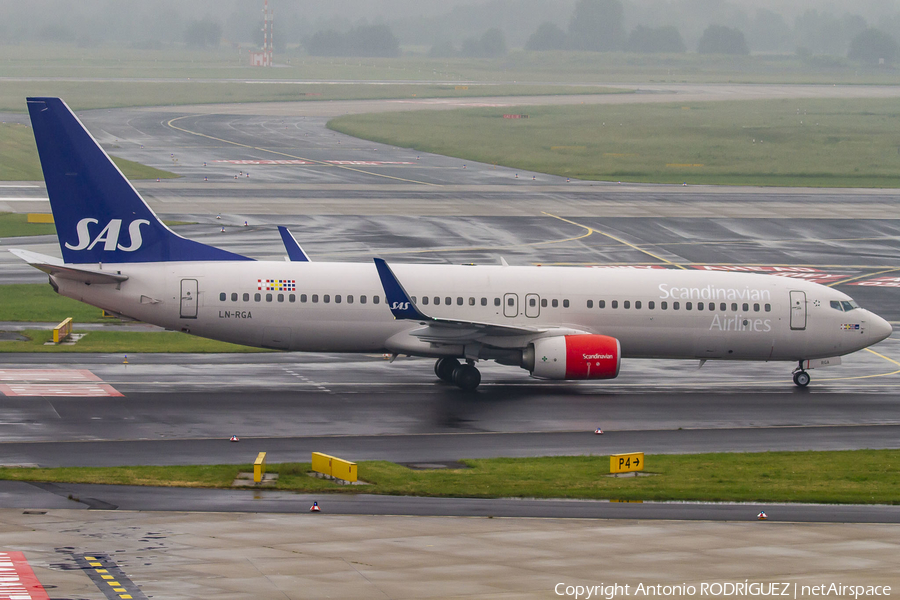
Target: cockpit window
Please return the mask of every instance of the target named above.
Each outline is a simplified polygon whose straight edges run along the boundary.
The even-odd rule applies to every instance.
[[[852,310],[858,308],[858,305],[852,300],[848,301],[842,301],[841,303],[845,312],[851,311]]]
[[[830,303],[831,308],[841,311],[843,311],[843,309],[840,301],[832,300]]]

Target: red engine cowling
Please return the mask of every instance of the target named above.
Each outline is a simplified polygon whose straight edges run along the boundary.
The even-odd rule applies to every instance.
[[[524,365],[535,377],[546,379],[574,380],[583,379],[611,379],[617,377],[619,371],[621,354],[619,341],[612,337],[600,335],[585,334],[542,338],[534,341],[525,352]]]

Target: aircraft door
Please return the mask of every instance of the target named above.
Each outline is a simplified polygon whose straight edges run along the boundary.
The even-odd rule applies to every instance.
[[[194,279],[181,279],[180,318],[197,318],[198,314],[198,280]]]
[[[527,294],[525,297],[525,316],[531,318],[537,318],[540,313],[540,299],[538,294]]]
[[[518,294],[508,293],[504,295],[503,302],[503,308],[504,316],[512,318],[518,316]]]
[[[807,321],[807,311],[806,294],[802,291],[790,291],[791,310],[790,317],[790,326],[792,330],[805,330]]]

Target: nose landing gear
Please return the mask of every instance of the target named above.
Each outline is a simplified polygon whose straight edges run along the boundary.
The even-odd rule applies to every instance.
[[[462,364],[455,358],[450,357],[437,359],[434,369],[436,375],[443,381],[453,384],[465,391],[474,391],[479,385],[481,380],[481,376],[479,371],[472,362]]]
[[[804,370],[802,366],[803,361],[800,361],[800,365],[794,370],[793,375],[793,383],[799,387],[804,388],[808,386],[811,380],[810,376],[807,371]]]

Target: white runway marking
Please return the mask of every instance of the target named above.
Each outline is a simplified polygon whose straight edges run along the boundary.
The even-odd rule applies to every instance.
[[[0,381],[8,383],[0,384],[0,393],[6,396],[53,397],[119,397],[124,395],[110,385],[105,383],[91,371],[82,369],[5,369],[0,371]]]
[[[23,396],[46,397],[50,396],[61,397],[119,397],[124,396],[109,384],[42,384],[22,383],[20,384],[0,385],[0,392],[7,396]]]

